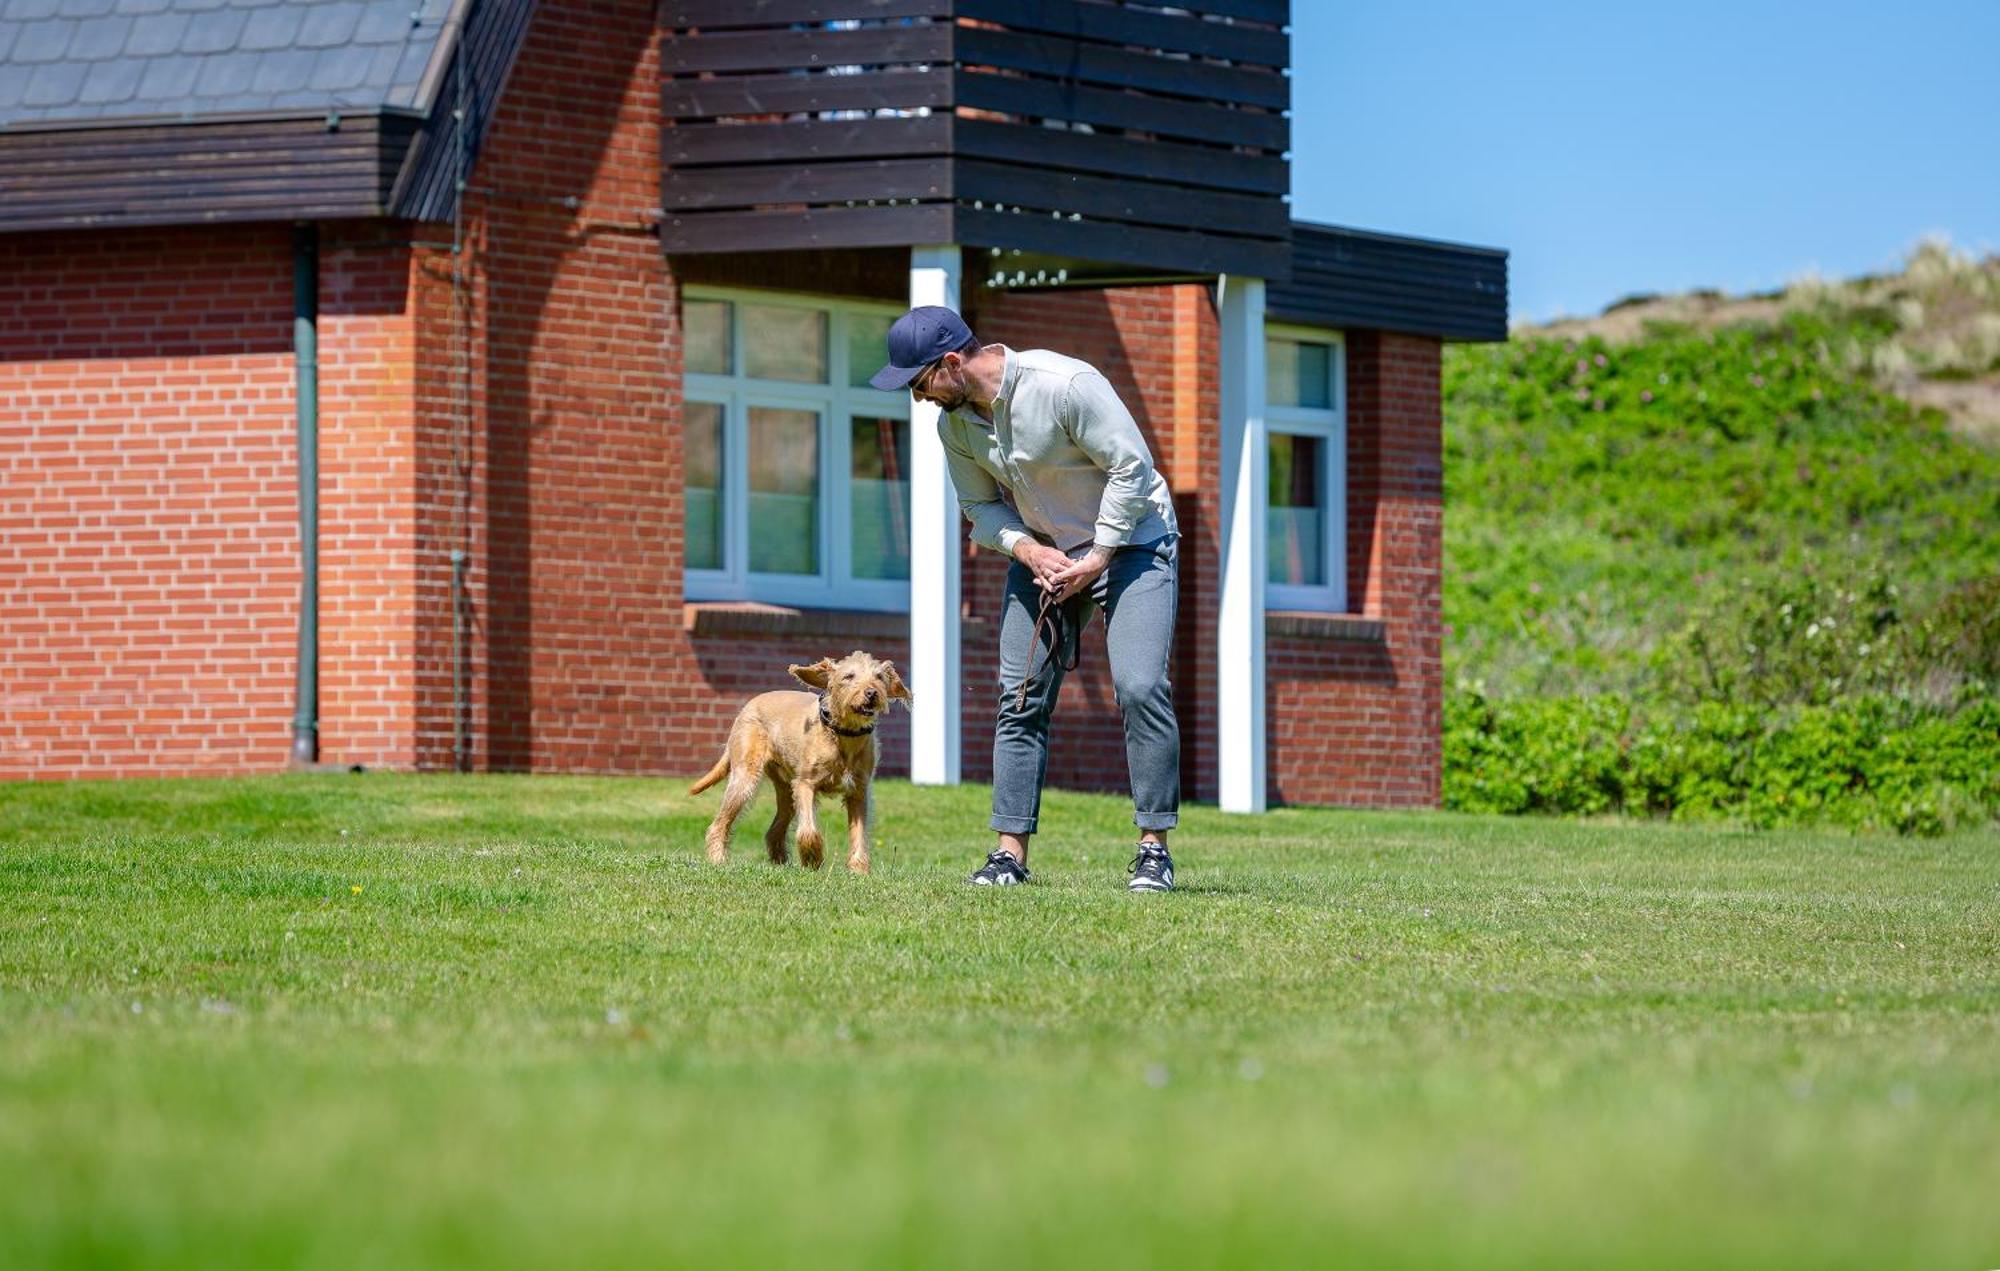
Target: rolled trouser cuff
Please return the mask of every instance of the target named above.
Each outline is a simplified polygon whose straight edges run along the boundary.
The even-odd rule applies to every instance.
[[[1147,813],[1135,813],[1134,822],[1138,829],[1152,831],[1164,831],[1176,828],[1178,824],[1178,812],[1165,812]]]
[[[1021,835],[1031,835],[1037,832],[1038,822],[1036,817],[1006,816],[995,813],[989,820],[989,828],[997,832]]]

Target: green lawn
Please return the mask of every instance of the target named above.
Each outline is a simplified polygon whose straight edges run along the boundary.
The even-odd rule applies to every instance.
[[[1128,803],[1052,794],[1033,888],[975,892],[959,883],[984,846],[985,791],[882,786],[874,878],[773,869],[761,862],[762,798],[722,871],[697,859],[712,800],[663,780],[370,776],[0,786],[0,1265],[930,1266],[1355,1265],[1423,1267],[2000,1267],[2000,835],[1910,839],[1287,809],[1255,820],[1192,809],[1177,842],[1179,894],[1127,896]]]

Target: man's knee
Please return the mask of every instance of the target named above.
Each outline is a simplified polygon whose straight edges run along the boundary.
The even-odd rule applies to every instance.
[[[1122,712],[1151,705],[1171,705],[1171,686],[1168,676],[1163,672],[1143,673],[1113,669],[1113,683],[1116,702]]]

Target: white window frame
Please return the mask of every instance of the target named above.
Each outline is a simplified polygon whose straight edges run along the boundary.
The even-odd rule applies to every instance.
[[[684,573],[684,595],[688,601],[753,601],[797,608],[832,608],[907,613],[910,603],[909,581],[853,578],[851,484],[853,417],[911,419],[911,396],[849,385],[848,322],[856,316],[897,318],[906,310],[901,306],[759,290],[697,286],[684,289],[683,300],[730,302],[731,374],[684,372],[682,401],[723,406],[722,569],[687,569]],[[748,410],[763,407],[816,412],[819,420],[818,516],[822,569],[817,575],[756,573],[749,571]],[[743,374],[742,312],[745,304],[814,310],[826,314],[828,382],[819,384],[753,378]]]
[[[1265,338],[1329,345],[1330,409],[1275,406],[1269,400],[1269,368],[1267,364],[1265,415],[1267,434],[1305,435],[1321,439],[1324,469],[1321,475],[1325,497],[1322,548],[1329,582],[1312,586],[1266,583],[1266,609],[1347,613],[1346,509],[1347,481],[1346,444],[1346,363],[1344,333],[1338,330],[1267,323]]]

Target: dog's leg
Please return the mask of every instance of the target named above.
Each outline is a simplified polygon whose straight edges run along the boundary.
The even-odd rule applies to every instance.
[[[815,817],[815,791],[810,783],[801,781],[793,783],[792,798],[797,807],[798,823],[796,837],[800,861],[806,867],[817,870],[822,867],[824,840]]]
[[[719,808],[707,831],[705,839],[708,859],[716,865],[724,864],[727,856],[727,844],[735,821],[755,795],[760,776],[755,768],[734,767],[732,771]]]
[[[788,863],[787,835],[795,813],[795,807],[791,786],[785,781],[774,777],[773,782],[776,799],[776,811],[764,837],[770,861],[774,864],[781,865]]]
[[[849,848],[848,867],[853,872],[865,875],[871,871],[868,844],[868,823],[870,808],[869,785],[859,782],[844,795],[844,805],[847,816]]]

